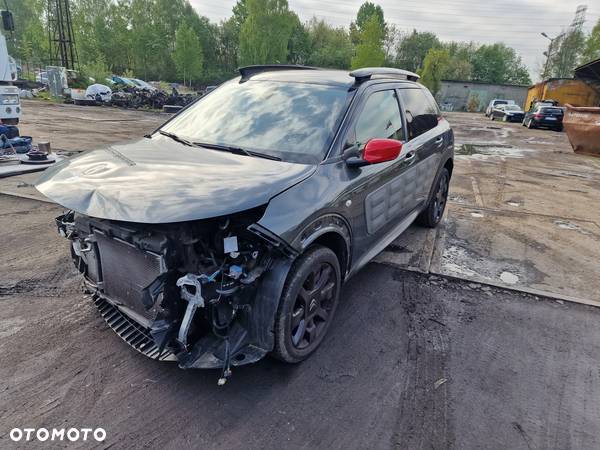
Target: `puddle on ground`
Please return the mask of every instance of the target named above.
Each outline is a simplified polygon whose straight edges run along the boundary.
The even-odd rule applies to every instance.
[[[515,284],[519,281],[519,277],[516,275],[512,273],[505,271],[500,275],[500,278],[504,283],[509,284]]]
[[[463,144],[455,148],[455,154],[460,156],[481,157],[510,157],[517,158],[524,157],[526,153],[530,152],[533,150],[526,149],[514,148],[513,146],[506,144],[499,144],[469,143],[467,144]]]
[[[564,220],[555,220],[554,223],[558,228],[566,230],[573,230],[585,235],[589,235],[591,233],[590,232],[581,228],[581,227],[574,223]]]
[[[453,202],[460,203],[468,203],[467,199],[465,197],[458,195],[454,194],[450,194],[448,197],[449,200]]]
[[[483,218],[484,216],[484,214],[480,212],[476,211],[475,212],[471,212],[470,215],[475,218]]]
[[[520,207],[521,205],[520,203],[511,201],[507,201],[506,203],[511,206],[516,207]]]

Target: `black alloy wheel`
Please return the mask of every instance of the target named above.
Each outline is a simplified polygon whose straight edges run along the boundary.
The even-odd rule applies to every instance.
[[[443,215],[447,201],[448,192],[449,184],[449,177],[447,171],[445,171],[441,174],[438,186],[437,191],[434,198],[434,219],[438,224],[441,219]]]
[[[329,263],[324,262],[315,266],[308,275],[299,292],[292,310],[292,318],[290,322],[290,328],[292,343],[296,349],[306,349],[319,340],[319,336],[323,332],[333,305],[333,298],[336,285],[334,271]]]
[[[425,210],[421,213],[417,219],[417,221],[420,225],[431,228],[436,227],[440,222],[443,216],[447,202],[449,187],[450,175],[447,169],[445,167],[440,173],[437,180],[433,194]]]
[[[301,361],[314,352],[323,339],[330,325],[338,303],[341,280],[339,263],[335,254],[328,248],[321,246],[314,246],[301,256],[291,269],[280,303],[275,325],[275,347],[272,355],[283,361],[293,363]]]

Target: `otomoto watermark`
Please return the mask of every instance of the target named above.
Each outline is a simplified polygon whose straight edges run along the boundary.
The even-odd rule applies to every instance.
[[[10,439],[15,442],[37,441],[42,442],[71,441],[69,442],[88,441],[93,441],[100,442],[105,441],[107,434],[104,428],[17,428],[13,428],[9,434]]]

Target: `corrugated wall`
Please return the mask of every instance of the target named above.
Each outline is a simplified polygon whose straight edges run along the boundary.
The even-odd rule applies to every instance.
[[[574,79],[550,79],[530,87],[524,107],[525,111],[529,109],[531,104],[534,100],[550,99],[558,101],[561,106],[568,103],[574,106],[600,106],[600,92],[582,80]]]

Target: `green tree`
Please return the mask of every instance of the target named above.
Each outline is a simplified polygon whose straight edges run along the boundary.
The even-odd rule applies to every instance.
[[[412,33],[401,38],[397,47],[396,66],[409,71],[417,72],[422,68],[423,62],[428,51],[432,48],[437,48],[441,46],[440,41],[434,33],[426,32],[418,32],[414,29]]]
[[[351,62],[352,69],[363,67],[372,67],[381,66],[385,60],[385,53],[383,47],[384,31],[378,15],[374,14],[364,25],[359,37],[359,43],[356,48],[356,53]]]
[[[294,64],[304,64],[308,59],[310,51],[310,42],[308,33],[305,27],[300,21],[298,17],[295,13],[290,13],[290,19],[292,23],[292,31],[288,43],[288,53],[287,62]]]
[[[5,33],[9,54],[14,57],[35,64],[48,63],[48,37],[43,20],[47,5],[45,0],[7,0],[8,9],[12,11],[14,16],[15,29],[14,33]]]
[[[596,23],[589,36],[586,38],[584,47],[581,58],[581,63],[583,64],[600,58],[600,18]]]
[[[585,45],[586,40],[582,31],[578,29],[574,29],[559,36],[554,43],[556,51],[551,52],[551,57],[549,61],[549,67],[547,76],[562,78],[572,77],[574,69],[577,65]]]
[[[442,48],[448,52],[449,58],[448,64],[443,75],[443,79],[454,80],[469,81],[472,77],[473,68],[472,64],[473,56],[478,47],[474,43],[460,42],[449,42],[447,43],[442,43]]]
[[[173,56],[178,73],[183,79],[184,85],[187,81],[191,85],[192,80],[196,80],[200,78],[202,70],[203,58],[202,48],[198,37],[187,23],[183,22],[177,29],[176,34],[174,55]]]
[[[450,58],[448,51],[443,49],[436,49],[432,48],[428,52],[424,60],[423,69],[421,72],[421,83],[427,87],[431,91],[434,96],[438,93],[441,86],[441,81],[446,71],[449,64]]]
[[[473,56],[473,80],[492,83],[530,84],[531,82],[528,72],[521,59],[512,48],[508,47],[502,43],[497,43],[489,45],[481,45],[475,52]]]
[[[275,63],[286,63],[288,54],[288,44],[293,31],[294,23],[294,18],[288,7],[287,0],[246,0],[248,15],[240,30],[240,64],[245,65]]]
[[[360,42],[360,35],[363,31],[366,24],[374,14],[376,15],[381,25],[385,28],[386,26],[383,9],[378,5],[367,1],[360,6],[357,14],[356,21],[350,23],[350,36],[354,45],[358,45]]]
[[[308,64],[321,67],[344,69],[348,69],[350,66],[353,50],[348,32],[343,28],[335,28],[323,21],[314,17],[308,22],[307,29],[310,49],[308,60]]]
[[[106,80],[110,75],[110,70],[108,66],[105,61],[103,55],[95,61],[91,62],[81,65],[80,71],[82,76],[84,77],[88,85],[92,81],[86,78],[89,77],[94,79],[95,83],[106,84]]]
[[[220,72],[224,74],[233,73],[238,66],[240,34],[242,26],[248,15],[246,0],[238,0],[232,9],[232,16],[221,23],[217,31],[218,34],[216,40],[217,52],[217,62]]]

